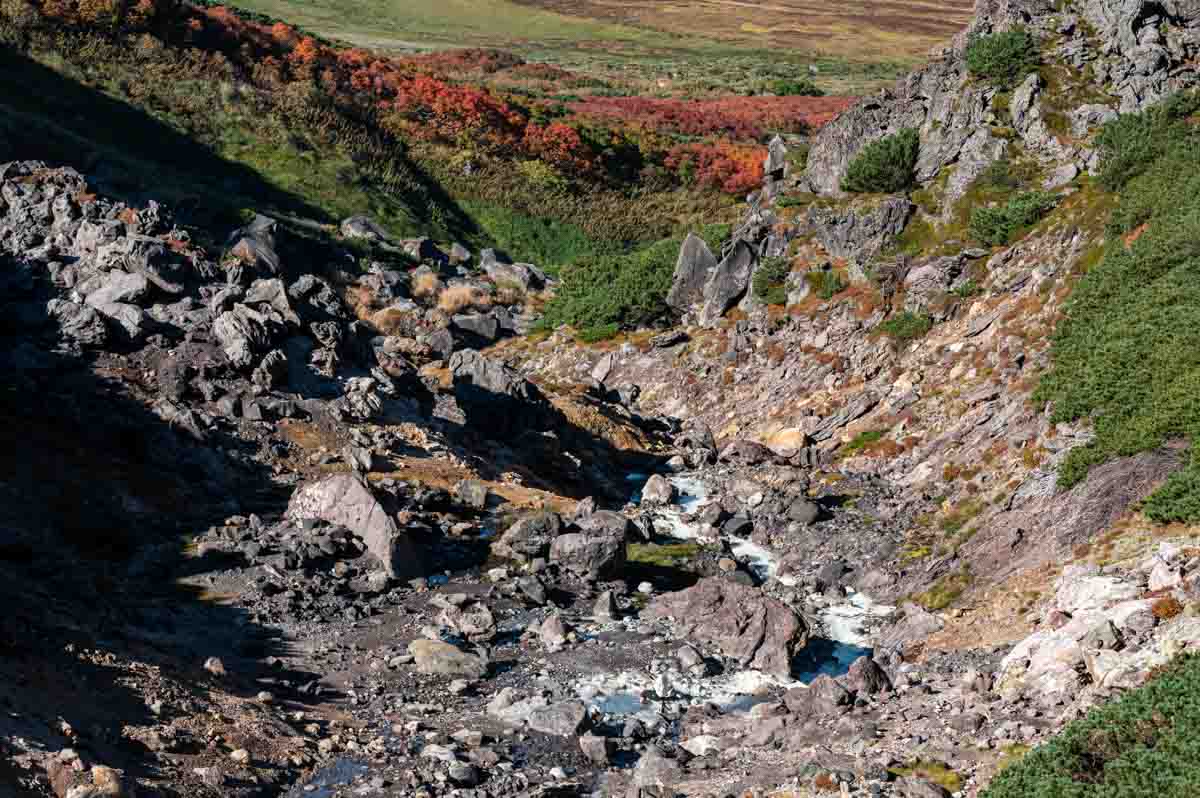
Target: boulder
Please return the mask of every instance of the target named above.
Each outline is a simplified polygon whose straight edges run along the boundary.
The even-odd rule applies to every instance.
[[[213,322],[213,334],[221,346],[227,358],[235,367],[244,368],[254,364],[256,354],[265,352],[270,349],[275,336],[270,319],[261,313],[243,304],[237,304],[231,310],[223,313]]]
[[[423,572],[415,546],[398,527],[392,516],[376,498],[365,480],[357,474],[338,474],[303,486],[296,490],[289,503],[287,516],[295,520],[318,519],[345,527],[363,540],[369,552],[377,558],[390,577],[404,579],[416,577]]]
[[[649,505],[669,505],[676,499],[676,490],[674,485],[661,475],[655,474],[649,478],[642,490],[642,503]]]
[[[489,494],[488,487],[478,480],[460,480],[455,487],[455,494],[459,501],[466,507],[480,511],[486,507]]]
[[[408,647],[408,652],[413,658],[417,670],[422,673],[473,679],[484,678],[488,669],[488,662],[486,658],[460,649],[446,642],[435,640],[418,639],[411,642]]]
[[[551,543],[562,533],[562,524],[558,515],[550,512],[545,512],[518,520],[504,532],[492,547],[493,554],[510,559],[528,561],[548,555]]]
[[[544,397],[536,387],[502,362],[485,356],[475,350],[468,349],[456,352],[450,356],[449,366],[455,389],[455,393],[469,420],[477,425],[480,430],[498,437],[506,437],[536,425],[545,407]]]
[[[740,240],[725,259],[718,264],[704,288],[703,296],[704,303],[700,316],[700,323],[705,326],[712,326],[718,320],[744,296],[749,286],[750,277],[756,259],[754,250],[746,243]]]
[[[820,674],[812,680],[807,687],[800,687],[789,690],[784,697],[785,704],[791,713],[800,716],[839,714],[848,710],[853,702],[853,695],[835,679],[826,674]]]
[[[491,259],[482,263],[482,267],[490,279],[498,285],[508,284],[517,286],[523,291],[542,288],[544,284],[544,277],[541,272],[526,264],[504,263]]]
[[[101,348],[107,340],[107,329],[102,316],[94,307],[58,299],[53,299],[47,305],[47,315],[58,324],[60,334],[82,347],[91,348]]]
[[[271,275],[280,274],[281,262],[276,249],[276,238],[277,224],[275,220],[261,215],[256,215],[255,219],[248,225],[235,231],[228,240],[228,250],[242,266],[255,272]]]
[[[356,215],[343,220],[340,225],[340,231],[343,237],[348,238],[375,242],[388,240],[388,235],[385,229],[369,217],[362,215]]]
[[[86,295],[87,304],[97,308],[114,303],[137,304],[147,297],[150,286],[148,279],[143,274],[135,274],[119,271],[112,271],[103,276],[102,280]]]
[[[591,719],[586,707],[581,701],[565,701],[533,709],[528,716],[528,726],[534,731],[554,736],[567,737],[579,734],[591,727]]]
[[[497,319],[493,314],[472,313],[456,315],[452,318],[452,324],[455,330],[486,343],[494,342],[499,337],[500,327]]]
[[[703,239],[691,232],[682,244],[672,280],[672,284],[666,299],[667,305],[679,312],[684,312],[702,300],[704,287],[717,267],[717,260]]]
[[[743,666],[755,668],[783,678],[790,678],[792,658],[808,643],[808,628],[803,619],[787,605],[767,595],[760,589],[717,577],[707,577],[686,590],[661,596],[653,600],[642,614],[645,619],[673,618],[680,634],[698,642],[715,645],[726,656],[736,660]]]
[[[592,579],[616,575],[626,562],[627,529],[632,525],[623,516],[605,511],[600,511],[585,519],[588,523],[578,526],[580,531],[562,535],[554,539],[550,547],[550,562],[581,578]]]
[[[846,676],[846,680],[848,687],[859,695],[872,695],[893,690],[891,680],[881,667],[870,657],[864,656],[859,658],[852,663]]]

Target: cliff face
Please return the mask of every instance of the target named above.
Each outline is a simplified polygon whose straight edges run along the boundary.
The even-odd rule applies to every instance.
[[[1088,144],[1088,131],[1108,112],[1132,113],[1198,82],[1195,57],[1200,48],[1200,10],[1195,2],[1145,2],[1141,0],[1086,0],[1066,5],[1035,0],[979,1],[974,22],[928,65],[908,76],[894,87],[864,101],[820,131],[813,143],[802,185],[820,195],[837,195],[848,164],[868,143],[905,128],[918,128],[922,140],[916,176],[923,185],[935,179],[944,168],[955,167],[946,199],[952,203],[979,174],[1011,148],[1021,147],[1061,166],[1072,165],[1084,172],[1095,167],[1096,152]],[[1001,90],[972,79],[966,67],[966,49],[971,37],[1018,28],[1026,29],[1041,42],[1044,62],[1068,71],[1073,93],[1095,93],[1097,102],[1075,103],[1061,85],[1048,86],[1039,78],[1021,86],[1011,112],[1016,137],[998,137],[992,129],[1005,123],[996,100]],[[1055,136],[1045,125],[1048,112],[1066,113],[1071,119],[1071,136]]]

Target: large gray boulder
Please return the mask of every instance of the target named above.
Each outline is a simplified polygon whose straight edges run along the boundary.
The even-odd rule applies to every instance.
[[[393,518],[375,496],[364,479],[356,474],[340,474],[304,485],[295,491],[289,503],[287,517],[297,520],[317,519],[345,527],[363,540],[369,552],[375,556],[389,576],[404,579],[418,576],[423,571],[414,545],[398,527]]]
[[[475,350],[468,349],[452,353],[448,365],[453,380],[456,396],[468,419],[484,433],[503,438],[537,425],[545,406],[545,401],[540,391],[530,382],[499,360],[486,357]]]
[[[520,519],[510,526],[492,546],[492,553],[498,556],[516,560],[527,561],[547,556],[552,543],[562,532],[562,522],[557,514],[547,512]]]
[[[785,678],[790,678],[792,660],[807,643],[809,630],[802,617],[785,604],[766,595],[761,589],[718,577],[707,577],[686,590],[661,596],[652,601],[643,613],[645,619],[673,618],[679,633],[692,640],[717,646],[725,656],[738,661],[741,665],[757,669]]]
[[[674,273],[671,287],[666,299],[668,306],[682,313],[702,300],[704,287],[717,267],[717,260],[704,240],[694,233],[689,233],[681,247]]]
[[[815,205],[808,210],[807,219],[817,238],[831,256],[864,264],[872,260],[901,234],[915,206],[902,196],[891,196],[881,199],[864,199],[847,205],[835,207]]]
[[[745,241],[739,241],[725,259],[717,266],[703,292],[704,302],[700,317],[701,325],[710,326],[714,324],[744,296],[749,286],[750,277],[756,260],[754,251]]]
[[[592,580],[617,575],[626,561],[626,546],[632,531],[632,523],[619,513],[608,511],[596,511],[575,519],[573,531],[555,538],[550,545],[550,562],[579,577]]]

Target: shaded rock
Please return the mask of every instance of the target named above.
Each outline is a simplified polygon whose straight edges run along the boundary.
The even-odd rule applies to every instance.
[[[562,533],[562,522],[557,514],[545,512],[519,520],[509,527],[492,547],[493,553],[499,556],[519,560],[530,560],[548,555],[551,543]]]
[[[706,326],[711,326],[739,301],[747,291],[755,257],[753,249],[745,242],[739,241],[725,259],[719,263],[705,287],[703,292],[704,304],[700,314],[700,323]]]
[[[879,665],[871,657],[863,656],[853,662],[846,676],[846,682],[850,689],[861,695],[871,695],[892,690],[891,680]]]
[[[666,299],[667,305],[681,313],[703,300],[704,288],[717,267],[717,260],[703,239],[691,232],[682,244],[675,269],[670,290]]]
[[[878,199],[859,200],[847,206],[835,207],[814,204],[807,213],[808,224],[828,253],[833,257],[864,263],[870,262],[902,232],[915,206],[905,198],[897,196]]]

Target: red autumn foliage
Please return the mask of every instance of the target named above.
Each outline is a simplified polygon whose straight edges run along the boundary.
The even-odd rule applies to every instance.
[[[672,170],[690,176],[696,185],[723,191],[732,194],[744,194],[761,186],[764,177],[763,166],[767,151],[763,147],[737,144],[727,141],[719,141],[714,143],[696,143],[680,145],[674,148],[667,154],[665,165]]]
[[[261,25],[223,6],[201,7],[168,0],[38,0],[42,15],[59,24],[94,26],[109,31],[153,31],[175,45],[192,48],[236,67],[246,78],[270,90],[295,82],[313,86],[338,105],[372,114],[384,128],[403,139],[437,142],[483,150],[502,156],[534,157],[565,173],[601,179],[660,164],[683,180],[702,187],[741,195],[761,183],[764,151],[758,144],[768,132],[800,132],[823,125],[852,102],[847,98],[775,97],[730,97],[702,100],[594,97],[568,105],[568,117],[560,106],[544,103],[532,111],[471,79],[505,73],[509,80],[539,80],[559,87],[581,79],[572,73],[544,64],[528,64],[516,56],[495,50],[469,49],[402,58],[379,56],[362,49],[333,47],[280,22]],[[704,142],[679,143],[679,137],[704,137]]]
[[[545,127],[535,124],[529,124],[525,131],[525,147],[530,154],[568,173],[583,174],[592,171],[595,165],[595,156],[587,145],[578,131],[568,125],[558,122],[554,122]]]
[[[592,97],[569,105],[570,110],[581,117],[614,121],[692,136],[722,135],[740,141],[759,140],[768,132],[802,133],[826,124],[852,104],[853,98],[833,97],[769,96],[751,97],[734,96],[714,99],[691,100],[632,97]]]

